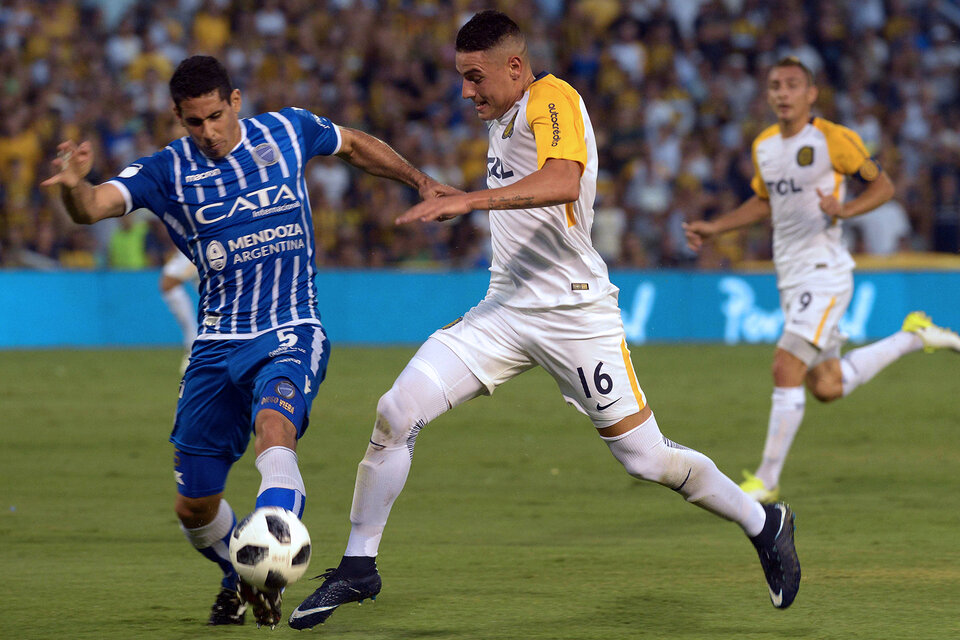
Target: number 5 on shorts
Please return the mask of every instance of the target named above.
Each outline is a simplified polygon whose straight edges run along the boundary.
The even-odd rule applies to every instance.
[[[277,331],[277,336],[281,347],[288,348],[292,347],[297,343],[298,339],[297,335],[294,333],[295,329],[293,328],[285,328]]]

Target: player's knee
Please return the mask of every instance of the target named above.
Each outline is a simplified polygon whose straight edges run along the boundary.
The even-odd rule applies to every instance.
[[[194,528],[202,526],[211,522],[216,515],[220,500],[219,495],[194,498],[178,495],[175,504],[175,511],[178,518],[185,527],[190,528]]]
[[[842,397],[842,382],[838,380],[833,380],[821,378],[808,380],[807,386],[814,398],[821,402],[826,403],[833,401]]]
[[[662,466],[656,456],[648,453],[641,456],[635,456],[625,460],[621,459],[620,461],[627,473],[633,477],[640,479],[654,482],[659,481],[662,471]]]
[[[699,457],[710,463],[708,458],[698,456],[695,452],[665,438],[659,430],[652,414],[646,422],[624,436],[613,439],[606,439],[611,452],[624,467],[628,474],[636,478],[657,483],[682,492],[689,481],[694,465],[700,462]]]
[[[806,385],[810,392],[818,401],[826,403],[841,398],[843,394],[843,387],[842,372],[838,364],[830,367],[830,363],[823,363],[810,370],[806,378]]]
[[[787,362],[785,358],[775,358],[771,367],[771,375],[776,386],[795,386],[791,384],[792,379],[796,377],[794,373],[795,368],[792,363]]]
[[[663,454],[663,445],[657,445],[647,448],[631,447],[626,443],[618,443],[622,446],[610,446],[611,451],[616,459],[621,463],[628,474],[636,478],[649,481],[660,482],[665,472],[666,466],[666,460]]]
[[[389,391],[382,396],[378,402],[376,420],[371,440],[376,444],[389,448],[395,447],[406,443],[413,433],[418,421],[417,417],[420,413],[415,398],[395,384]]]
[[[804,378],[808,375],[810,365],[819,353],[816,347],[795,335],[786,332],[775,350],[771,372],[775,386],[780,387],[802,386]]]

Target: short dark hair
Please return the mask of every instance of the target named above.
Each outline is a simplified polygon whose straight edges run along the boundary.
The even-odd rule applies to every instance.
[[[770,69],[785,67],[795,67],[802,70],[806,78],[809,85],[812,86],[815,84],[813,72],[796,56],[787,56],[781,59]]]
[[[523,36],[517,24],[504,13],[494,10],[485,10],[476,14],[465,24],[459,30],[456,40],[456,52],[468,52],[485,51],[495,47],[508,38],[514,37],[522,40]]]
[[[198,97],[217,90],[221,99],[228,100],[233,90],[232,84],[226,68],[215,58],[211,56],[196,55],[185,59],[180,63],[170,79],[169,86],[171,97],[178,108],[182,100]]]

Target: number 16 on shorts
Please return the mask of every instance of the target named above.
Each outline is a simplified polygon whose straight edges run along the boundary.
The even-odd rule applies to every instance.
[[[639,387],[629,355],[624,346],[626,357],[622,360],[611,362],[598,361],[594,364],[576,367],[576,376],[579,383],[576,403],[593,421],[598,428],[612,425],[622,419],[639,411],[645,404],[645,399]]]

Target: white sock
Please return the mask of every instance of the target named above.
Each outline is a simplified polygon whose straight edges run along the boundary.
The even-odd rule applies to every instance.
[[[448,347],[432,339],[426,342],[400,374],[392,387],[378,402],[376,421],[370,443],[358,468],[350,518],[352,526],[344,556],[375,557],[393,504],[405,485],[411,466],[416,439],[422,427],[446,411],[482,393],[484,386]]]
[[[258,492],[256,506],[279,506],[294,512],[298,517],[302,516],[305,503],[305,486],[298,467],[296,452],[284,446],[274,446],[268,448],[258,455],[255,462],[256,467],[263,477]]]
[[[711,459],[696,451],[679,445],[667,439],[661,433],[653,415],[644,423],[625,434],[611,438],[604,438],[612,453],[632,476],[659,483],[678,492],[690,502],[724,518],[738,523],[749,537],[761,533],[765,519],[765,513],[761,505],[746,494],[730,479],[719,470]]]
[[[378,553],[379,545],[392,505],[402,490],[410,470],[412,459],[411,451],[404,445],[387,448],[379,448],[370,443],[363,460],[359,463],[350,518],[352,526],[344,556],[364,556],[375,557]]]
[[[915,334],[910,332],[899,331],[886,338],[862,347],[854,349],[846,353],[840,360],[842,374],[843,396],[849,395],[853,390],[871,380],[876,374],[901,357],[909,353],[920,350],[923,346],[921,338]]]
[[[198,328],[193,304],[184,286],[180,285],[168,291],[162,292],[162,297],[167,306],[174,317],[182,332],[185,349],[189,350],[197,334]]]
[[[236,520],[233,512],[226,500],[221,498],[217,514],[211,522],[200,527],[188,529],[181,522],[180,527],[188,541],[205,557],[219,565],[224,574],[223,586],[230,587],[235,576],[229,556],[229,537]]]
[[[787,455],[804,416],[805,402],[805,387],[776,387],[772,395],[772,404],[769,418],[767,435],[761,464],[756,473],[768,489],[778,486],[780,475]]]

